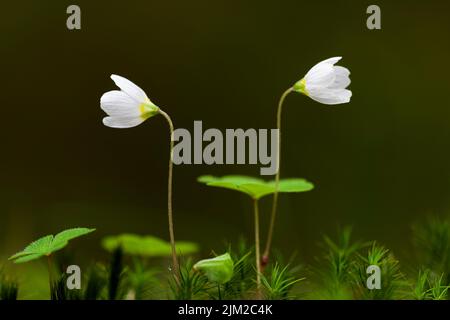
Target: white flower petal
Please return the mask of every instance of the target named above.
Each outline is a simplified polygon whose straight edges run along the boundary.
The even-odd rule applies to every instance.
[[[349,102],[352,95],[352,91],[345,89],[331,89],[325,88],[313,87],[308,90],[309,97],[318,102],[325,104],[331,105],[347,103]]]
[[[146,102],[149,100],[147,96],[143,90],[135,84],[129,80],[123,77],[116,75],[112,74],[111,78],[119,88],[127,94],[138,102],[143,103],[141,102]]]
[[[342,59],[342,57],[335,57],[327,59],[315,64],[306,74],[305,78],[312,73],[316,72],[317,70],[322,68],[324,66],[334,66],[338,61]]]
[[[316,67],[318,65],[325,64],[329,64],[333,65],[335,64],[343,58],[339,56],[340,57],[333,57],[320,62],[317,65],[316,63]]]
[[[106,126],[113,128],[129,128],[137,126],[142,123],[145,119],[141,117],[112,117],[111,116],[103,118],[103,124]]]
[[[344,89],[350,85],[351,81],[349,77],[350,73],[350,72],[347,68],[339,66],[334,66],[335,79],[333,83],[329,86],[327,87],[331,88],[340,89]]]
[[[305,76],[306,85],[306,89],[308,89],[308,86],[321,86],[325,87],[332,84],[335,80],[334,69],[333,65],[329,64],[322,64],[314,66]]]
[[[104,93],[101,98],[100,103],[101,107],[109,116],[124,117],[137,117],[141,115],[140,108],[140,104],[123,91],[114,90]]]

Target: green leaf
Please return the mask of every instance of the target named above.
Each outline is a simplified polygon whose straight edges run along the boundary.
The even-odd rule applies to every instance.
[[[28,254],[19,258],[15,259],[14,262],[17,263],[22,263],[38,259],[44,256],[45,256],[45,254],[41,254],[35,253],[37,254]]]
[[[53,242],[67,242],[73,239],[84,235],[94,231],[96,229],[80,228],[71,228],[73,229],[68,229],[61,232],[57,234],[54,238]]]
[[[163,257],[171,255],[171,247],[170,243],[156,237],[150,236],[143,236],[132,234],[122,234],[115,236],[109,236],[102,239],[102,244],[103,248],[110,252],[114,251],[117,247],[121,246],[123,251],[125,254],[150,257]],[[180,241],[176,243],[177,254],[188,255],[197,252],[199,249],[196,243]]]
[[[74,229],[69,229],[57,234],[56,236],[50,235],[45,236],[33,242],[29,245],[22,251],[11,256],[8,260],[14,260],[15,263],[21,263],[31,261],[42,257],[51,255],[54,252],[59,250],[63,248],[67,245],[70,240],[95,231],[95,229],[83,228],[72,228]]]
[[[314,187],[314,185],[310,182],[304,179],[298,178],[288,178],[286,179],[280,179],[278,188],[279,192],[286,193],[292,192],[293,193],[311,191]],[[272,181],[267,184],[271,185],[275,190],[275,181]]]
[[[196,270],[203,272],[210,281],[219,284],[223,284],[231,280],[233,275],[234,263],[228,252],[224,254],[210,259],[205,259],[198,262],[192,267]]]
[[[261,179],[247,176],[235,175],[231,175],[220,177],[216,177],[208,175],[204,176],[200,176],[197,180],[198,182],[206,184],[208,186],[220,187],[245,193],[254,199],[259,199],[264,196],[275,193],[276,189],[276,185],[275,181],[265,181]],[[312,190],[315,186],[313,184],[304,179],[296,178],[290,178],[288,179],[280,179],[278,186],[278,192],[283,193],[304,192]]]

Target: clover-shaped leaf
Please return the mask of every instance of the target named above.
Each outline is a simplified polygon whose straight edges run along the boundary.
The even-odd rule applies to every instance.
[[[201,260],[196,263],[193,267],[193,269],[204,273],[210,282],[213,282],[219,284],[223,284],[231,280],[233,274],[234,266],[234,262],[228,252],[224,254],[214,258]]]
[[[95,231],[95,229],[83,228],[72,228],[61,232],[54,236],[50,235],[45,236],[33,242],[29,245],[22,251],[10,257],[9,260],[12,260],[16,263],[21,263],[31,261],[42,257],[51,255],[52,253],[61,249],[67,246],[68,242],[73,239],[87,234]]]
[[[275,181],[265,181],[261,179],[247,176],[237,175],[229,175],[221,177],[216,177],[208,175],[198,177],[198,182],[204,183],[208,186],[212,186],[225,188],[238,191],[245,193],[254,199],[259,199],[264,196],[272,194],[276,191],[276,185]],[[296,178],[290,178],[286,179],[280,179],[278,186],[278,192],[282,193],[297,192],[304,192],[312,190],[315,186],[313,184],[304,179]]]
[[[171,247],[170,243],[153,236],[143,236],[132,234],[122,234],[115,236],[109,236],[102,239],[102,245],[104,249],[111,252],[120,246],[125,254],[149,257],[163,257],[171,255]],[[178,254],[188,255],[197,252],[199,249],[197,244],[190,242],[180,241],[175,243]]]

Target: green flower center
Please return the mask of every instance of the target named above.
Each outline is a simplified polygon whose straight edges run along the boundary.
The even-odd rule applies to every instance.
[[[309,95],[306,89],[306,81],[304,78],[294,84],[293,89],[295,91],[307,95],[305,96],[309,96]]]

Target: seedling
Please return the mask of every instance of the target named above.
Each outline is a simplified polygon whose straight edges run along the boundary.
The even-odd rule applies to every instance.
[[[95,229],[83,228],[73,228],[61,232],[54,236],[52,235],[48,235],[38,239],[30,244],[23,250],[8,258],[16,263],[23,263],[38,259],[45,256],[47,257],[50,289],[52,289],[53,282],[52,276],[51,255],[55,252],[62,249],[68,245],[69,241],[95,231]]]

